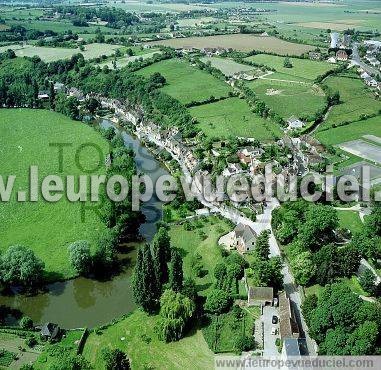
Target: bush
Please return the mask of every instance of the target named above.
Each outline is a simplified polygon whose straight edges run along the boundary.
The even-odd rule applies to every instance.
[[[242,335],[237,338],[234,344],[235,350],[240,353],[244,351],[248,351],[254,349],[255,345],[255,342],[253,337],[252,336],[248,336]]]
[[[31,348],[33,347],[38,343],[36,338],[35,336],[31,336],[29,337],[25,340],[25,344],[29,347]]]
[[[20,321],[19,326],[23,329],[33,329],[33,321],[30,317],[26,316],[24,316]]]

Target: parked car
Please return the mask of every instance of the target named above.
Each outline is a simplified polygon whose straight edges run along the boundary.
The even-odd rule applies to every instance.
[[[279,330],[275,327],[272,327],[271,333],[272,335],[276,335],[278,331]]]
[[[272,317],[272,324],[277,324],[278,322],[278,317],[274,315]]]
[[[273,298],[273,302],[272,302],[274,307],[278,307],[279,301],[278,303],[278,298]]]

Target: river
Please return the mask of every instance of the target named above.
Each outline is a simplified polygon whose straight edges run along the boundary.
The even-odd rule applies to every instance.
[[[79,278],[47,285],[45,291],[36,295],[28,296],[21,294],[17,294],[6,296],[0,296],[0,305],[17,310],[32,318],[35,324],[41,324],[47,322],[54,322],[65,328],[92,327],[108,323],[113,319],[128,313],[136,308],[132,298],[131,276],[136,254],[136,249],[131,247],[131,251],[121,257],[130,259],[129,267],[116,277],[106,281],[101,281],[84,278]],[[134,150],[136,164],[138,172],[149,174],[154,183],[158,177],[169,174],[146,148],[135,138],[124,130],[118,128],[126,145]],[[147,220],[140,227],[140,233],[145,240],[150,241],[156,232],[156,222],[162,218],[162,203],[154,196],[150,201],[142,204],[141,209]],[[109,120],[103,120],[99,123],[104,129],[114,125]],[[14,317],[10,316],[6,319],[6,323],[11,324],[15,322]],[[134,248],[138,243],[132,243]]]

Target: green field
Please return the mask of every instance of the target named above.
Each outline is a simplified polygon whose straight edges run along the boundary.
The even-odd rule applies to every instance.
[[[67,175],[77,176],[83,174],[77,167],[75,161],[75,153],[79,146],[85,143],[94,143],[100,147],[105,156],[108,152],[108,144],[96,131],[82,123],[73,121],[60,114],[44,110],[19,109],[9,110],[1,109],[0,114],[0,135],[2,144],[0,150],[1,154],[0,171],[2,175],[17,175],[11,201],[2,204],[0,211],[0,250],[3,251],[11,245],[21,244],[31,248],[45,262],[47,273],[58,274],[51,277],[72,277],[74,273],[69,265],[67,247],[71,243],[78,240],[88,240],[94,243],[105,227],[93,211],[85,211],[85,218],[81,219],[81,206],[80,202],[70,203],[65,197],[55,203],[47,203],[40,194],[38,202],[17,202],[15,193],[20,190],[27,191],[29,179],[29,166],[34,165],[38,166],[40,184],[44,176],[59,174],[58,148],[49,146],[50,143],[71,143],[71,148],[65,148],[63,160],[64,166],[62,176]],[[93,148],[88,148],[80,152],[80,163],[86,168],[94,168],[98,163],[98,157]],[[102,160],[102,167],[98,172],[105,171]]]
[[[223,219],[219,219],[215,217],[209,217],[196,222],[203,226],[187,232],[182,225],[176,226],[172,226],[170,230],[171,242],[172,246],[180,249],[183,259],[184,276],[194,278],[200,294],[205,294],[207,290],[211,287],[214,281],[214,277],[213,273],[215,265],[222,259],[221,251],[221,247],[217,244],[219,237],[232,230],[229,223]],[[203,266],[203,270],[207,273],[202,277],[195,276],[192,269],[192,261],[197,253],[201,256],[201,262]],[[199,234],[203,232],[206,235],[203,237]],[[191,224],[197,225],[194,220]]]
[[[236,98],[230,98],[217,102],[190,108],[191,115],[196,118],[199,123],[198,125],[205,134],[210,137],[226,137],[230,136],[251,137],[261,140],[269,140],[273,139],[272,132],[276,135],[281,135],[279,127],[274,124],[270,121],[264,119],[251,112],[249,107],[246,101]]]
[[[194,330],[182,339],[176,342],[166,343],[158,340],[157,335],[154,331],[154,327],[159,317],[154,315],[150,316],[137,309],[129,316],[118,323],[103,330],[99,334],[91,333],[86,342],[83,354],[94,366],[96,370],[102,370],[105,368],[101,355],[102,348],[118,348],[126,352],[131,361],[132,369],[169,369],[173,370],[178,369],[209,369],[213,367],[213,354],[209,349],[207,344],[202,334],[201,330]]]
[[[27,45],[23,47],[19,45],[16,45],[0,47],[0,52],[4,52],[8,49],[13,49],[18,57],[28,57],[39,56],[43,61],[48,62],[56,61],[60,59],[69,59],[72,55],[82,53],[85,59],[92,59],[104,55],[109,56],[115,53],[116,50],[121,48],[121,45],[116,45],[101,43],[93,43],[91,44],[85,45],[85,50],[83,51],[77,48],[64,48],[42,47],[35,46],[31,45]]]
[[[167,83],[162,89],[163,91],[177,99],[184,104],[194,101],[203,101],[213,96],[217,98],[227,96],[231,89],[227,84],[209,74],[191,66],[187,62],[176,59],[169,59],[153,64],[138,71],[137,73],[146,77],[158,72],[166,78]]]
[[[310,84],[271,80],[272,75],[270,75],[268,79],[258,79],[248,83],[248,86],[273,110],[278,114],[285,119],[295,116],[311,121],[314,115],[318,110],[322,110],[325,106],[325,95],[319,86]]]
[[[277,56],[263,54],[259,54],[246,58],[246,60],[254,62],[258,64],[263,64],[269,67],[276,69],[276,71],[293,77],[298,77],[307,80],[314,80],[317,76],[321,75],[330,70],[336,67],[326,62],[320,61],[313,61],[308,59],[290,58],[289,59],[293,67],[291,68],[287,68],[283,65],[285,58]]]
[[[381,116],[377,116],[363,121],[359,121],[351,123],[350,124],[327,130],[318,132],[314,135],[324,144],[329,145],[335,145],[347,141],[358,139],[362,136],[367,134],[381,137]]]
[[[353,73],[345,76],[335,76],[327,78],[324,82],[332,91],[339,91],[340,95],[341,104],[333,107],[330,112],[327,119],[319,129],[319,130],[326,127],[331,127],[333,123],[336,125],[346,121],[351,122],[359,119],[361,115],[368,114],[366,115],[378,113],[381,109],[381,100],[376,100],[374,95],[361,79],[357,78],[349,78],[355,76]]]
[[[129,63],[139,59],[147,59],[152,57],[156,54],[161,54],[160,50],[148,49],[149,50],[144,49],[144,51],[139,51],[136,55],[130,56],[124,56],[116,60],[116,67],[117,69],[122,68],[128,65]],[[109,69],[114,69],[114,59],[98,64],[98,66],[102,68],[107,65]]]

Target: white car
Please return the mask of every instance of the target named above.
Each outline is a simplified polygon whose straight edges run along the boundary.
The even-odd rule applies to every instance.
[[[276,335],[278,331],[279,330],[275,327],[272,327],[271,333],[272,335]]]

